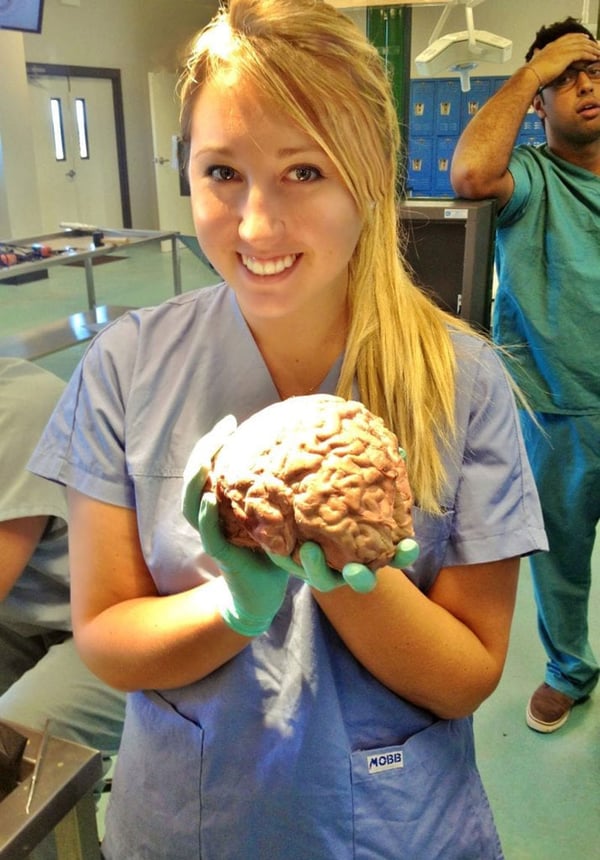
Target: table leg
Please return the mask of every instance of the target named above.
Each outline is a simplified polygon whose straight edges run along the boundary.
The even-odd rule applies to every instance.
[[[173,277],[174,289],[174,295],[180,295],[182,291],[181,272],[181,261],[179,244],[177,235],[175,235],[171,238],[172,254]]]
[[[84,259],[85,272],[88,301],[88,306],[90,310],[94,310],[96,306],[96,300],[92,259],[88,257]]]
[[[57,855],[57,860],[99,860],[100,856],[99,838],[97,829],[95,808],[92,796],[88,795],[80,800],[55,827],[55,832]]]

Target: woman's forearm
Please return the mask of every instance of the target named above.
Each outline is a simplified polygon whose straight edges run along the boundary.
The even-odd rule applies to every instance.
[[[75,619],[74,629],[77,646],[89,668],[111,686],[128,691],[139,689],[167,689],[186,685],[204,677],[239,653],[251,641],[229,629],[218,611],[219,592],[224,585],[220,578],[181,593],[162,597],[152,596],[134,598],[109,607],[94,617]]]
[[[351,652],[375,677],[397,694],[419,706],[430,710],[441,718],[459,718],[472,713],[493,691],[501,676],[505,660],[516,587],[518,561],[501,562],[503,567],[480,604],[481,608],[462,617],[422,593],[399,571],[387,568],[378,573],[378,583],[373,592],[359,596],[347,588],[326,594],[315,594],[315,598]],[[460,590],[442,585],[450,606],[461,605]],[[486,567],[478,564],[469,575],[476,575],[474,570]],[[476,592],[471,599],[473,603],[480,598]],[[484,591],[483,582],[475,591]]]

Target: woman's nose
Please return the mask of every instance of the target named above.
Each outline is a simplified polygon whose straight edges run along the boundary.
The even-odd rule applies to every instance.
[[[275,191],[268,191],[256,188],[250,188],[242,204],[240,215],[239,233],[240,237],[247,241],[256,241],[264,238],[269,239],[279,234],[284,229],[284,221],[281,201]]]

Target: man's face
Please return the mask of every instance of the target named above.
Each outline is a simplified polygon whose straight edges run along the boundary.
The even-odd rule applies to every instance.
[[[555,140],[568,142],[574,144],[584,144],[600,139],[600,63],[577,62],[571,65],[535,97],[533,104],[538,115],[544,122],[549,143]]]

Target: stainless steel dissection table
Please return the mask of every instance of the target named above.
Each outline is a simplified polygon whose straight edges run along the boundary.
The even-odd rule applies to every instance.
[[[14,723],[14,728],[28,739],[21,765],[20,779],[16,787],[0,803],[0,860],[18,860],[36,856],[36,847],[52,833],[58,860],[99,860],[100,854],[93,789],[102,777],[102,759],[99,751],[49,735],[37,774],[34,793],[30,796],[31,783],[42,740],[42,733]]]
[[[175,295],[182,293],[179,232],[101,228],[95,230],[65,229],[55,233],[19,239],[0,240],[0,247],[19,249],[22,260],[11,265],[0,267],[0,284],[39,273],[53,266],[80,263],[84,266],[87,297],[87,309],[50,323],[0,338],[0,355],[33,360],[92,338],[99,329],[128,310],[129,306],[97,305],[93,268],[95,258],[144,244],[171,242],[173,289]],[[102,244],[94,244],[94,232],[100,233]]]

